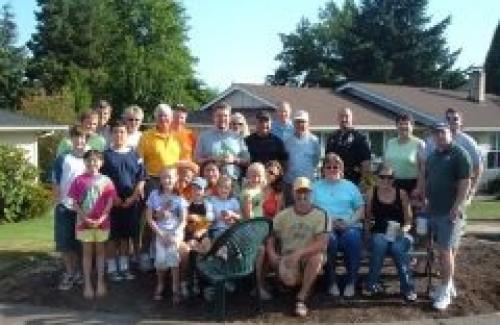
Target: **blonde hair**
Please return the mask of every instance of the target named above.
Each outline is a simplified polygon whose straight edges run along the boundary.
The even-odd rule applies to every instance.
[[[241,121],[242,124],[241,129],[239,133],[240,136],[245,137],[249,135],[249,128],[246,119],[243,114],[242,114],[238,112],[232,114],[230,119],[230,123],[239,122]]]
[[[218,178],[217,183],[217,187],[220,187],[225,185],[230,187],[232,193],[233,187],[233,182],[232,178],[227,175],[222,175]]]
[[[266,171],[265,167],[262,163],[258,162],[254,162],[248,166],[246,173],[246,177],[244,183],[244,187],[247,187],[249,184],[248,176],[251,171],[254,171],[260,175],[261,180],[260,185],[261,187],[265,187],[267,183],[266,178]]]
[[[178,178],[178,174],[177,167],[174,165],[168,165],[164,167],[163,167],[158,174],[158,176],[160,180],[160,192],[164,192],[165,190],[162,185],[161,183],[161,179],[162,175],[168,172],[173,171],[174,174],[176,179],[174,183],[174,192],[175,190],[175,183],[176,183]]]
[[[137,105],[133,105],[126,107],[122,114],[122,119],[124,120],[129,116],[131,115],[136,116],[142,120],[144,116],[144,115],[143,111],[141,107]]]

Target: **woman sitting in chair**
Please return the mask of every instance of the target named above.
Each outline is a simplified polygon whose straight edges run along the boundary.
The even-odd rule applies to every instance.
[[[387,165],[382,165],[379,169],[376,186],[368,193],[366,215],[367,230],[371,228],[371,254],[369,266],[369,272],[366,285],[364,292],[367,295],[372,295],[383,291],[382,287],[379,282],[380,273],[385,255],[389,253],[394,260],[399,275],[401,292],[405,299],[409,301],[415,301],[417,297],[412,279],[410,264],[410,259],[408,253],[411,247],[412,239],[408,232],[411,227],[411,211],[408,196],[404,190],[398,189],[394,186],[394,174],[392,168]]]

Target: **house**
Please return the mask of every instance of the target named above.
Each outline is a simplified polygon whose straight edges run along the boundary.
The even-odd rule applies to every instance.
[[[456,91],[416,87],[354,82],[350,82],[336,89],[322,88],[303,88],[247,84],[233,84],[213,100],[205,105],[198,111],[191,114],[188,120],[195,128],[206,128],[212,124],[211,118],[213,105],[222,101],[229,103],[235,111],[243,113],[250,125],[254,125],[256,112],[260,110],[275,111],[278,103],[283,100],[289,102],[294,110],[302,109],[309,112],[311,129],[320,139],[323,149],[328,134],[339,128],[335,115],[339,108],[350,107],[353,112],[354,127],[367,135],[370,141],[375,160],[382,157],[387,140],[396,135],[395,117],[402,113],[412,114],[417,126],[415,133],[421,137],[427,137],[427,128],[435,122],[443,119],[446,108],[455,108],[463,114],[465,131],[476,139],[483,150],[486,163],[482,183],[500,174],[500,97],[487,94],[477,94],[469,91]],[[476,91],[485,87],[475,87]]]
[[[38,167],[38,138],[42,136],[47,135],[54,131],[61,130],[67,130],[67,126],[57,125],[47,121],[32,118],[10,111],[4,109],[0,109],[0,144],[5,144],[14,146],[25,150],[29,162]]]

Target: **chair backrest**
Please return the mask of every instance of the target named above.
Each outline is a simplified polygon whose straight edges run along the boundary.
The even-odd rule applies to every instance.
[[[224,266],[226,275],[237,274],[248,274],[252,272],[258,252],[264,241],[271,232],[272,224],[269,219],[261,218],[253,218],[236,224],[219,237],[216,240],[206,258],[216,258],[220,260]]]

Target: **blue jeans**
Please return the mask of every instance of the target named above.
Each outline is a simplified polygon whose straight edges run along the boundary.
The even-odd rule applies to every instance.
[[[383,233],[376,233],[372,235],[371,242],[371,255],[369,265],[369,272],[367,278],[367,285],[368,289],[372,288],[378,284],[381,270],[382,268],[385,255],[389,253],[393,259],[398,272],[400,283],[400,289],[403,295],[415,290],[414,289],[410,265],[410,258],[408,254],[411,247],[411,243],[409,239],[402,236],[397,237],[394,242],[388,242]]]
[[[344,259],[347,271],[347,280],[346,284],[355,284],[356,282],[360,265],[362,244],[361,228],[357,227],[350,227],[343,231],[335,230],[329,234],[328,246],[327,251],[328,256],[326,266],[325,275],[328,287],[337,282],[336,281],[335,265],[337,253],[341,250],[344,254]]]

